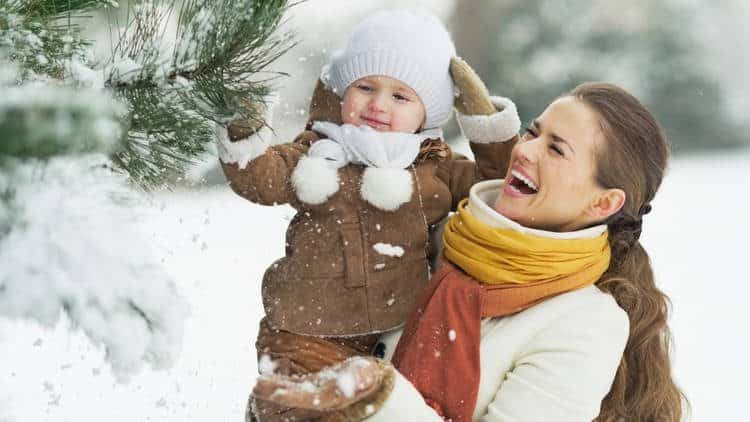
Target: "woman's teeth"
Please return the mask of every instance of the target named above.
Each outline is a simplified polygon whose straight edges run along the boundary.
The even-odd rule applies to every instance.
[[[511,174],[515,178],[519,180],[534,193],[538,192],[538,188],[534,182],[519,172],[515,170],[512,170]],[[516,188],[516,190],[521,190],[517,188]]]

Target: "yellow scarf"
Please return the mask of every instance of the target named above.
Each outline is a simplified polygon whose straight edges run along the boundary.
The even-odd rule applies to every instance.
[[[515,230],[490,227],[472,215],[467,208],[467,202],[465,198],[459,205],[457,211],[447,223],[443,237],[446,257],[478,281],[491,285],[511,284],[516,285],[535,284],[565,281],[571,278],[575,279],[573,288],[595,283],[608,268],[610,258],[610,250],[607,231],[594,238],[574,239],[556,239],[521,233]]]

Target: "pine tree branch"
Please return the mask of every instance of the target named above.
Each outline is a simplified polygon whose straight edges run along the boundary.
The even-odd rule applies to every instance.
[[[263,116],[257,107],[244,107],[242,102],[264,104],[270,92],[270,83],[284,74],[265,70],[271,63],[293,46],[293,33],[276,34],[288,5],[287,0],[215,0],[207,2],[188,0],[182,6],[177,17],[176,43],[167,57],[161,29],[174,6],[173,2],[150,2],[135,6],[126,31],[122,33],[109,65],[110,70],[105,85],[129,103],[132,116],[130,124],[132,134],[127,141],[130,145],[117,154],[115,162],[123,166],[140,185],[147,187],[160,185],[167,174],[180,174],[214,138],[213,127],[237,116],[262,122]]]
[[[128,11],[125,30],[121,32],[111,60],[97,72],[89,64],[90,42],[81,38],[77,23],[84,13],[97,7],[114,5],[110,0],[0,0],[0,55],[4,49],[9,52],[8,59],[20,67],[13,84],[33,80],[44,81],[45,89],[61,102],[35,94],[36,104],[0,102],[0,130],[10,137],[0,147],[0,155],[41,158],[70,153],[107,150],[124,139],[112,158],[115,164],[140,186],[148,188],[162,185],[171,175],[180,175],[213,140],[214,127],[240,115],[248,121],[263,122],[262,108],[246,104],[265,104],[272,82],[284,74],[268,71],[266,67],[294,45],[292,32],[277,33],[288,6],[287,0],[214,0],[206,2],[187,0],[178,13],[176,45],[166,45],[164,31],[175,7],[175,0],[156,0],[135,3]],[[97,101],[74,101],[85,85],[104,89],[103,97],[113,97],[125,106],[125,110],[99,106]],[[65,90],[75,89],[57,85],[78,86],[75,92]]]
[[[21,80],[35,79],[42,75],[62,81],[64,75],[64,63],[90,46],[90,42],[81,39],[78,22],[88,17],[85,13],[99,7],[117,4],[110,0],[72,0],[68,1],[42,0],[0,0],[0,50],[5,49],[11,60],[22,65]]]

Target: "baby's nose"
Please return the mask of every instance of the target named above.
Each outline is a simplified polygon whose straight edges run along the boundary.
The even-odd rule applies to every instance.
[[[382,97],[382,96],[377,95],[379,96],[374,96],[370,101],[368,105],[369,109],[373,111],[384,111],[386,102]]]

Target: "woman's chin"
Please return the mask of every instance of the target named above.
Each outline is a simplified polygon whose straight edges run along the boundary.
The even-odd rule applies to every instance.
[[[508,194],[503,191],[501,191],[495,201],[493,208],[499,213],[508,218],[513,219],[519,216],[523,215],[524,209],[523,198]]]
[[[497,213],[509,219],[514,221],[519,222],[518,219],[522,214],[520,210],[516,210],[515,207],[510,206],[509,207],[507,203],[503,203],[498,199],[493,208]]]
[[[530,210],[526,207],[518,206],[522,204],[515,203],[512,201],[505,201],[505,204],[498,197],[498,200],[492,208],[499,214],[525,227],[532,228],[538,228],[538,223],[536,218],[532,216]]]

